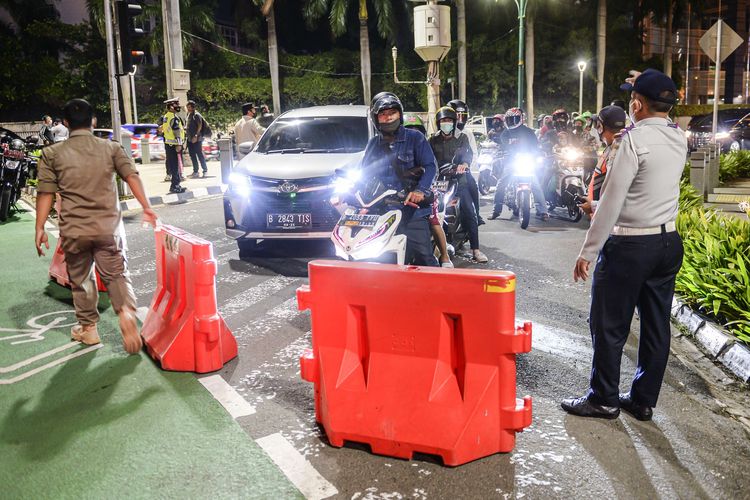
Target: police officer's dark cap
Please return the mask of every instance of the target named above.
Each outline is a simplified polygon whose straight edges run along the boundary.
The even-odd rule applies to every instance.
[[[630,91],[634,91],[654,101],[661,102],[667,104],[675,104],[677,100],[677,90],[674,81],[669,77],[663,73],[657,70],[649,68],[639,75],[635,80],[634,84],[626,83],[620,86],[620,90]]]
[[[601,109],[597,115],[595,115],[594,119],[602,123],[604,127],[613,130],[618,130],[625,127],[626,119],[626,115],[624,110],[618,106],[610,105]]]

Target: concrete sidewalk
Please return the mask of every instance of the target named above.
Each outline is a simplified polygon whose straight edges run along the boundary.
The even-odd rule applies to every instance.
[[[191,179],[192,169],[192,163],[185,154],[183,172],[184,180],[180,184],[187,189],[184,193],[176,194],[169,193],[170,182],[165,182],[166,171],[165,162],[141,164],[136,165],[144,185],[148,197],[152,205],[160,205],[178,202],[214,195],[222,194],[227,187],[221,183],[221,173],[219,161],[207,161],[208,171],[206,178]],[[121,210],[132,210],[141,208],[136,199],[129,199],[121,202]]]

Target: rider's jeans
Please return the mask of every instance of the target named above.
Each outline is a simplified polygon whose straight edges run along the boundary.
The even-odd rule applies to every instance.
[[[431,241],[431,234],[429,226],[428,216],[414,215],[414,210],[409,207],[405,207],[402,212],[403,218],[397,232],[406,235],[407,239],[405,259],[405,264],[412,264],[416,265],[437,267],[439,264],[433,253]]]
[[[472,203],[476,212],[478,218],[480,214],[479,210],[480,208],[479,195],[478,186],[476,180],[469,170],[466,173],[466,178],[470,194],[472,199]]]
[[[469,238],[470,246],[472,250],[479,249],[479,234],[477,216],[468,183],[459,183],[458,191],[461,207],[460,213],[462,225],[465,229]],[[467,171],[466,176],[472,176]]]
[[[536,210],[537,214],[546,214],[548,211],[545,197],[537,176],[534,176],[531,186],[532,193],[534,198]],[[497,183],[494,201],[494,211],[498,213],[502,212],[502,207],[504,200],[505,191],[512,174],[506,175],[504,171]]]

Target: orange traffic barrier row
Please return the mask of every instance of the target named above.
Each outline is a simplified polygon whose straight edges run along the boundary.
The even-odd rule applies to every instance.
[[[211,243],[175,227],[163,225],[155,230],[157,286],[141,333],[149,353],[166,370],[206,373],[220,369],[226,362],[237,356],[237,342],[217,310],[215,278],[217,271],[217,263],[214,257]]]
[[[297,289],[298,309],[312,311],[312,347],[300,358],[301,378],[314,384],[316,417],[333,446],[342,447],[345,441],[368,443],[374,453],[408,459],[416,452],[441,456],[445,465],[455,466],[499,452],[513,451],[516,433],[531,424],[531,398],[516,399],[516,353],[531,351],[531,323],[515,327],[515,274],[503,271],[461,270],[315,260],[309,264],[310,285]]]

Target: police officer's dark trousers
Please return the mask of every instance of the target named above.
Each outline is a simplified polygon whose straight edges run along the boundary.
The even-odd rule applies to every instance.
[[[594,403],[609,406],[619,406],[618,398],[621,358],[636,306],[640,315],[640,332],[637,367],[631,388],[631,397],[635,404],[651,407],[656,405],[668,359],[670,342],[670,315],[676,275],[681,266],[683,254],[682,242],[677,232],[666,232],[663,225],[661,234],[630,236],[610,236],[600,253],[593,276],[590,326],[594,352],[588,398]]]
[[[170,189],[177,189],[180,185],[180,175],[178,158],[178,154],[175,146],[169,145],[165,145],[166,163],[168,175],[171,175],[171,182]]]

